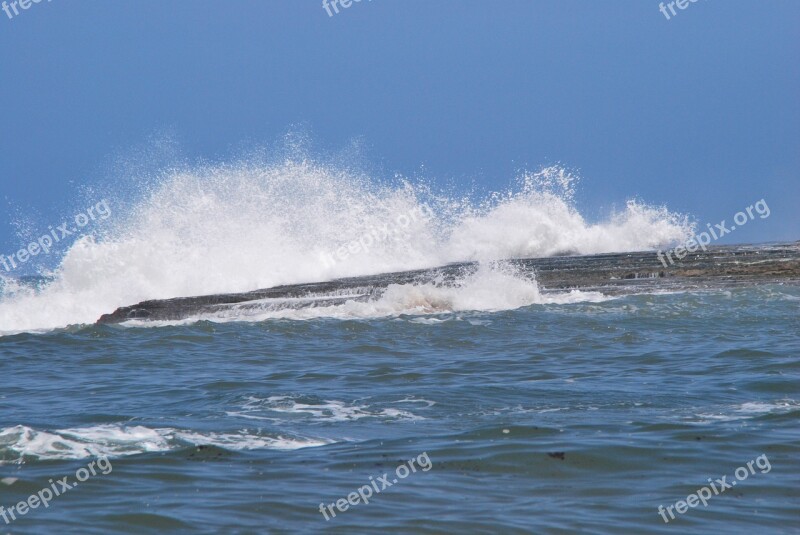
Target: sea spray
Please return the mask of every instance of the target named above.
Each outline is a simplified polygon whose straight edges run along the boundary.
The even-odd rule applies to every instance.
[[[477,202],[433,191],[428,185],[400,178],[388,185],[347,170],[302,156],[269,163],[248,161],[169,171],[127,203],[117,202],[121,209],[106,223],[111,227],[101,238],[83,237],[64,253],[51,283],[40,289],[18,288],[0,300],[0,333],[41,330],[93,322],[103,313],[144,300],[250,290],[272,286],[437,266],[448,262],[544,256],[563,253],[583,254],[648,249],[679,242],[691,234],[692,225],[682,216],[630,200],[624,210],[596,223],[587,222],[573,204],[575,178],[562,168],[552,167],[522,175],[513,189],[494,193]],[[405,214],[424,209],[427,215],[366,249],[334,263],[321,262],[319,254],[345,246]],[[448,306],[439,307],[434,300],[422,309],[492,309],[521,306],[516,302],[483,304],[451,296]],[[521,303],[531,304],[537,299],[526,298]]]

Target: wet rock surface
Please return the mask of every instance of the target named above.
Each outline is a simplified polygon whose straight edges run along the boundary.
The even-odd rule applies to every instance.
[[[563,291],[575,289],[613,294],[641,293],[662,290],[686,290],[770,283],[800,284],[800,242],[777,244],[710,247],[687,255],[679,260],[672,255],[674,263],[653,251],[641,252],[509,260],[503,262],[535,277],[543,292]],[[326,282],[280,286],[248,292],[145,301],[131,306],[122,307],[99,318],[98,324],[114,324],[131,320],[174,321],[205,314],[213,314],[226,308],[269,307],[274,309],[337,305],[349,300],[366,300],[379,297],[389,284],[452,284],[479,268],[477,262],[465,262],[429,269],[341,279]]]

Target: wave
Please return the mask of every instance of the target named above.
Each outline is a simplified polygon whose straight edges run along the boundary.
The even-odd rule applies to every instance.
[[[254,397],[249,397],[240,410],[227,412],[228,416],[259,420],[268,420],[282,423],[301,420],[317,423],[324,422],[344,422],[365,419],[378,419],[386,421],[401,420],[416,421],[425,419],[408,410],[396,407],[377,408],[364,404],[359,404],[354,402],[348,403],[336,400],[324,400],[313,397],[303,396],[271,396],[265,399]],[[420,403],[427,406],[432,406],[434,402],[418,399],[405,399],[393,403],[402,406],[412,405]]]
[[[93,457],[118,457],[144,453],[162,452],[196,446],[213,446],[229,450],[267,449],[288,450],[326,445],[333,442],[327,439],[275,436],[249,433],[245,431],[233,433],[205,433],[169,428],[151,428],[143,426],[101,425],[52,431],[36,430],[26,426],[19,425],[0,430],[0,464],[11,462],[21,462],[28,458],[40,460],[63,460]]]
[[[493,263],[480,265],[475,273],[463,276],[448,284],[432,283],[390,284],[379,297],[367,300],[351,299],[341,304],[322,306],[286,307],[282,302],[274,303],[275,299],[266,299],[261,302],[249,302],[241,306],[236,306],[211,314],[201,314],[187,320],[151,322],[134,320],[126,323],[131,326],[157,325],[161,326],[183,324],[204,320],[222,323],[233,321],[262,321],[278,319],[307,320],[326,318],[343,319],[363,319],[444,314],[472,311],[479,312],[495,312],[515,309],[536,304],[564,304],[584,302],[596,303],[612,299],[599,292],[574,290],[543,295],[535,279],[508,265]]]
[[[276,162],[254,161],[164,171],[160,179],[129,198],[111,199],[112,217],[105,222],[104,233],[81,237],[66,251],[44,287],[30,287],[5,277],[0,302],[0,333],[40,331],[93,322],[103,313],[144,300],[243,291],[281,285],[439,266],[450,262],[644,250],[680,242],[692,235],[693,227],[687,217],[631,199],[623,209],[594,224],[586,221],[572,201],[577,179],[564,168],[552,167],[521,175],[511,190],[491,193],[477,200],[436,191],[426,183],[398,178],[390,184],[372,180],[366,175],[299,156]],[[383,315],[388,310],[489,310],[512,308],[540,301],[535,281],[520,278],[495,288],[490,278],[466,281],[464,293],[424,286],[392,289],[382,300],[359,310],[360,304],[347,305],[353,316]]]

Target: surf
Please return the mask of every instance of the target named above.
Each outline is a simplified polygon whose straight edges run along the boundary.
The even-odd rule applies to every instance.
[[[652,249],[686,241],[695,227],[688,217],[638,200],[628,200],[623,209],[591,223],[579,211],[574,200],[578,178],[568,170],[557,166],[519,174],[507,190],[490,192],[476,197],[434,188],[429,182],[398,176],[387,182],[345,165],[316,160],[302,153],[283,157],[245,159],[236,162],[164,168],[157,179],[127,195],[108,196],[114,216],[104,223],[102,233],[84,236],[66,250],[54,270],[43,270],[48,282],[32,287],[10,277],[3,277],[0,304],[0,333],[37,332],[94,322],[104,313],[141,301],[189,296],[243,292],[272,287],[435,267],[455,262],[489,262],[501,259],[547,257],[559,254],[591,254]],[[505,303],[487,290],[469,307],[492,309],[519,306],[518,302]],[[407,224],[396,224],[390,234],[371,232],[390,223],[405,222],[409,214],[420,214]],[[351,247],[372,233],[374,237],[369,247],[356,251]],[[524,277],[517,280],[535,294],[536,281]],[[344,250],[348,252],[330,263],[322,260]]]

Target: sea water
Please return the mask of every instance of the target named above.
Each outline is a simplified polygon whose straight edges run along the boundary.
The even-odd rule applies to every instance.
[[[575,179],[563,168],[522,175],[516,188],[477,199],[448,195],[413,180],[376,184],[360,174],[302,159],[169,170],[128,197],[105,191],[114,215],[102,230],[72,243],[54,268],[31,279],[3,277],[0,322],[0,505],[16,514],[0,518],[0,533],[455,533],[750,533],[798,533],[800,456],[799,288],[780,283],[608,296],[601,291],[542,292],[535,278],[495,267],[494,259],[643,250],[681,242],[695,229],[686,217],[633,200],[601,221],[588,222],[571,202]],[[141,300],[236,291],[427,267],[465,260],[486,262],[456,285],[398,284],[372,300],[331,305],[152,324],[93,325],[100,315]],[[674,504],[724,476],[737,484],[680,514]],[[17,507],[46,488],[55,495],[45,506]],[[770,462],[753,465],[739,481],[737,469],[761,456]]]

